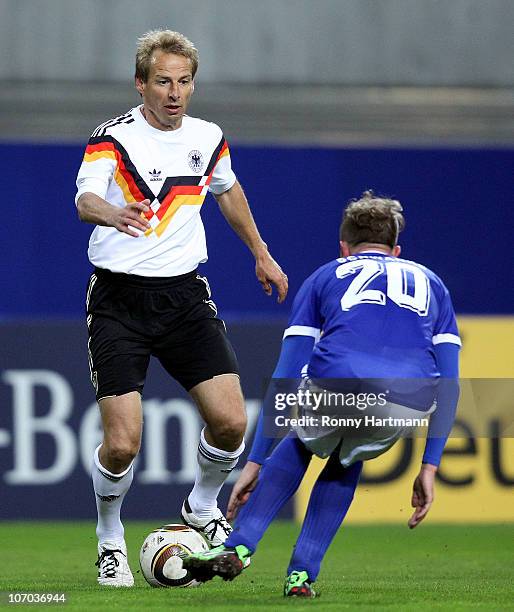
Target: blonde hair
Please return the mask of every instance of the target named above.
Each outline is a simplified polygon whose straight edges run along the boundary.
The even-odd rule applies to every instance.
[[[371,243],[387,245],[392,248],[396,245],[399,233],[405,228],[402,205],[396,200],[376,196],[369,190],[363,193],[360,199],[350,202],[344,212],[340,232],[340,240],[347,242],[351,247],[361,243]]]
[[[153,53],[157,50],[161,50],[166,53],[181,55],[189,59],[191,63],[192,75],[194,77],[198,68],[199,58],[198,51],[190,40],[180,33],[169,30],[152,30],[141,36],[138,40],[136,55],[136,59],[135,76],[145,82],[147,81],[149,75],[151,62]]]

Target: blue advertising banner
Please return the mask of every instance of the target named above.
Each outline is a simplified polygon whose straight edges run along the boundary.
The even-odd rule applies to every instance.
[[[421,262],[438,273],[450,289],[457,313],[510,314],[514,300],[514,285],[504,281],[505,262],[511,259],[511,229],[514,225],[514,209],[511,205],[513,183],[514,149],[341,149],[231,146],[231,155],[234,169],[247,194],[261,233],[290,279],[290,295],[285,307],[266,297],[254,277],[252,256],[226,223],[212,197],[207,198],[202,209],[211,260],[200,269],[209,277],[215,300],[224,316],[229,313],[285,318],[292,298],[305,278],[323,263],[338,256],[338,232],[343,206],[368,188],[398,198],[404,206],[407,225],[401,239],[404,257]],[[0,317],[82,317],[85,287],[91,269],[85,252],[92,227],[79,222],[74,203],[76,174],[83,155],[83,145],[58,145],[0,144],[0,163],[4,173],[3,197],[8,207],[9,226],[0,243],[3,288],[0,297]]]
[[[90,467],[94,448],[102,441],[98,410],[89,377],[86,349],[86,328],[82,322],[60,323],[32,323],[0,325],[0,454],[0,519],[64,519],[95,518],[95,508],[90,475]],[[156,362],[151,364],[144,393],[144,429],[142,450],[137,462],[134,484],[125,501],[124,514],[125,518],[169,520],[178,516],[183,499],[191,489],[195,476],[196,449],[202,424],[190,399]],[[271,375],[283,330],[282,325],[241,324],[229,326],[229,333],[239,358],[249,420],[249,443],[258,412],[266,378]],[[225,486],[220,498],[220,507],[225,508],[231,487],[230,483]],[[282,516],[292,517],[292,504],[288,504]],[[233,470],[231,483],[237,478],[238,471]],[[244,466],[245,454],[238,467]]]

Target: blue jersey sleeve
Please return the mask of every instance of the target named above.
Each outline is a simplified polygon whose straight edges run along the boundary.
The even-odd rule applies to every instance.
[[[455,314],[450,295],[447,289],[439,279],[438,288],[441,293],[438,300],[439,312],[437,319],[434,326],[433,337],[432,341],[434,345],[445,343],[455,344],[460,347],[461,343],[457,326]]]
[[[438,387],[437,396],[437,410],[431,416],[425,449],[422,462],[439,466],[445,445],[452,428],[455,416],[459,395],[459,385],[458,381],[459,369],[458,363],[460,347],[454,343],[440,343],[435,346],[436,361],[441,377]]]
[[[313,274],[303,283],[294,300],[291,313],[289,318],[289,322],[284,334],[284,338],[291,336],[309,336],[318,342],[321,332],[322,324],[319,301],[319,294],[317,286],[318,270]]]
[[[290,336],[283,340],[281,352],[272,378],[291,378],[295,379],[300,378],[302,368],[309,360],[314,343],[314,338],[307,336]],[[247,460],[263,465],[276,438],[266,437],[264,429],[264,417],[265,409],[269,404],[274,402],[274,390],[273,385],[270,385],[260,412],[251,450]],[[266,413],[271,414],[271,410]]]
[[[459,351],[461,346],[455,314],[449,292],[440,279],[436,277],[436,298],[438,299],[439,313],[434,326],[433,341],[437,367],[439,371],[440,376],[437,392],[437,409],[431,417],[423,459],[423,463],[439,466],[446,442],[453,426],[459,395]]]

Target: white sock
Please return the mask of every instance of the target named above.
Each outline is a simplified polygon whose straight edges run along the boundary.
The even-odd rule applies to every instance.
[[[198,448],[195,484],[188,498],[192,512],[199,518],[208,519],[212,517],[213,512],[217,507],[217,497],[225,481],[236,464],[245,447],[244,440],[236,451],[226,451],[211,446],[205,439],[204,430],[202,430]]]
[[[95,450],[92,471],[92,476],[98,515],[98,520],[96,532],[100,544],[105,542],[121,544],[124,539],[124,528],[120,518],[120,512],[123,500],[132,483],[133,477],[133,463],[123,472],[119,474],[113,474],[103,467],[99,459],[99,447]]]

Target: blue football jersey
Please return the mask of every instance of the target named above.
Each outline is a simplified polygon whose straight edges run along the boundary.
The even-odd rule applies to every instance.
[[[439,376],[433,346],[445,342],[460,344],[455,315],[448,290],[438,276],[427,268],[417,263],[376,252],[367,252],[332,261],[316,270],[303,284],[295,298],[285,337],[292,335],[314,336],[316,342],[308,366],[307,374],[312,378],[353,379],[433,379]]]

